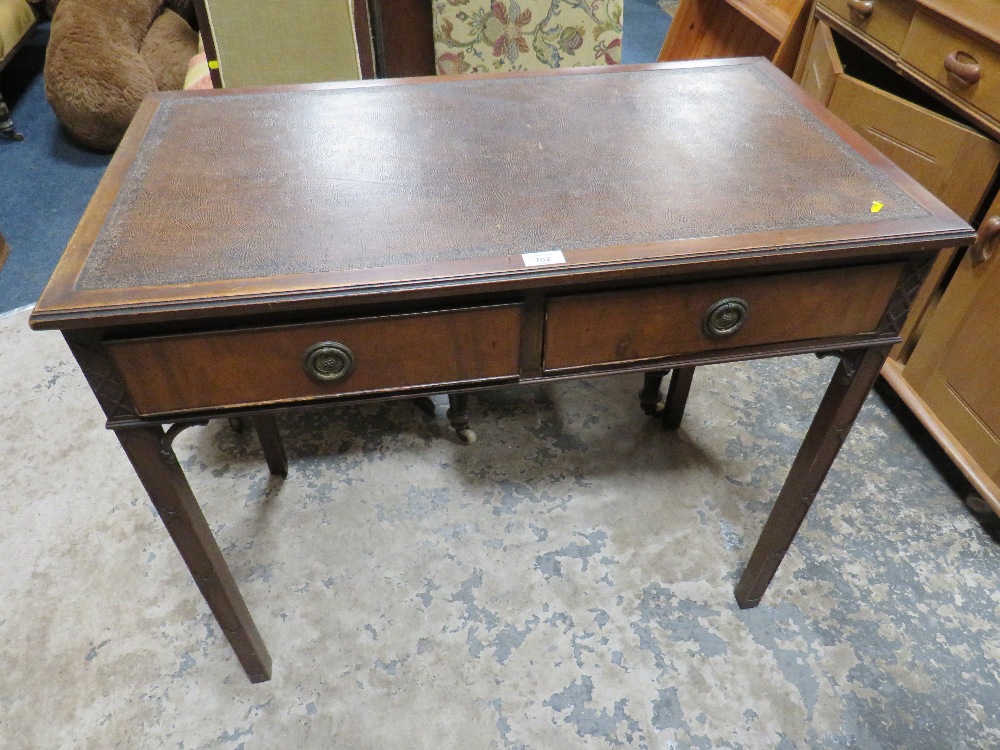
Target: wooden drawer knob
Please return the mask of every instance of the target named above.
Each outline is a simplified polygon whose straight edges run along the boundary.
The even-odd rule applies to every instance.
[[[855,13],[859,16],[866,19],[872,15],[875,5],[874,0],[848,0],[848,5],[853,13]]]
[[[713,338],[720,338],[729,336],[736,333],[745,324],[749,309],[746,301],[737,297],[728,297],[720,300],[711,305],[704,315],[702,326],[706,335]]]
[[[955,51],[948,55],[944,61],[944,66],[947,71],[964,84],[969,86],[973,85],[979,81],[981,77],[981,67],[978,61],[971,55],[962,51]]]
[[[336,382],[344,379],[350,375],[355,365],[354,355],[350,348],[343,344],[336,342],[320,342],[309,347],[303,356],[303,366],[307,374],[316,381],[324,383]]]
[[[988,218],[980,225],[975,243],[970,247],[969,251],[974,262],[980,263],[989,260],[992,254],[990,246],[1000,238],[1000,216],[995,215]]]

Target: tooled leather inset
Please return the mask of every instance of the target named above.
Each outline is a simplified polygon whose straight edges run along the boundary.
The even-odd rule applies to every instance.
[[[122,288],[396,266],[578,248],[629,246],[678,239],[748,234],[921,217],[928,213],[751,63],[724,66],[502,79],[472,78],[429,85],[400,85],[163,99],[76,285],[80,289]]]
[[[890,334],[899,334],[904,325],[911,306],[919,291],[934,261],[934,256],[912,259],[907,265],[888,305],[885,313],[877,329],[877,333]]]
[[[67,343],[105,413],[108,418],[134,416],[135,412],[126,389],[116,369],[104,350],[98,347],[91,347],[80,342],[67,339]]]

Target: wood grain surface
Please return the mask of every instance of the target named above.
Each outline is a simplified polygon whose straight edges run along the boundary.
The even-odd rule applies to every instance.
[[[839,337],[875,331],[888,301],[899,280],[902,269],[900,263],[874,266],[665,286],[619,292],[554,297],[549,301],[546,327],[545,370],[631,362],[708,351],[790,341]],[[746,323],[733,334],[722,337],[707,336],[703,330],[703,317],[713,303],[734,296],[748,303]]]
[[[124,381],[139,415],[189,411],[195,409],[251,406],[381,392],[478,380],[515,379],[519,372],[520,306],[511,305],[445,312],[198,334],[108,341],[107,348]],[[343,380],[326,384],[308,377],[302,357],[311,346],[330,340],[348,347],[356,359],[354,371]]]

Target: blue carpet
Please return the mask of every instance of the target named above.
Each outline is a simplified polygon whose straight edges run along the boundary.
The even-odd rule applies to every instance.
[[[10,256],[0,272],[0,313],[36,302],[72,234],[110,159],[109,155],[87,151],[71,141],[45,100],[43,70],[48,28],[44,24],[0,75],[0,90],[11,109],[15,125],[26,138],[21,142],[0,141],[0,228],[11,247]],[[655,62],[671,18],[659,8],[655,0],[625,0],[623,44],[623,63]]]
[[[11,109],[15,125],[25,138],[22,142],[0,141],[0,227],[11,248],[10,256],[0,272],[0,312],[35,303],[73,232],[110,159],[110,155],[91,152],[76,145],[59,124],[45,99],[42,73],[48,29],[43,26],[0,75],[0,90]]]
[[[664,41],[671,19],[658,5],[657,0],[625,0],[622,62],[627,64],[655,62]]]

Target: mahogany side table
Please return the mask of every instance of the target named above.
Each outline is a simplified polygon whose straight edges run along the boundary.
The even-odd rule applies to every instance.
[[[836,354],[841,360],[735,591],[742,608],[758,604],[834,460],[904,321],[910,302],[937,250],[973,239],[966,224],[761,58],[526,74],[381,81],[283,88],[158,94],[144,102],[30,319],[33,328],[61,330],[146,490],[251,681],[268,680],[271,659],[170,445],[177,432],[192,423],[228,415],[252,419],[273,473],[288,471],[272,414],[279,410],[625,372],[674,373],[664,424],[678,424],[695,365],[813,352]]]

